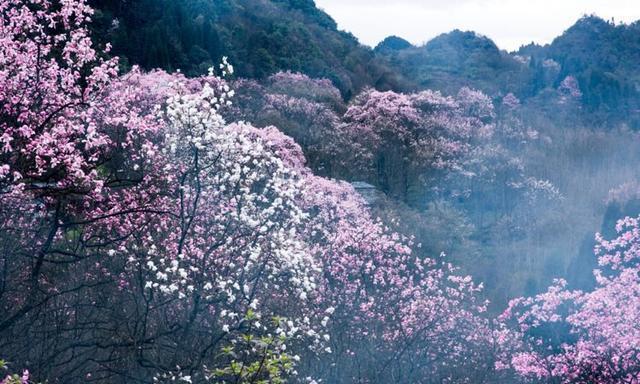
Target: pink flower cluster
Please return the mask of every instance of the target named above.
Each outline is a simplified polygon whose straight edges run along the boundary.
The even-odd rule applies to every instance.
[[[503,339],[504,357],[500,365],[501,369],[510,366],[518,373],[526,378],[554,378],[563,383],[640,383],[640,326],[638,321],[640,310],[640,231],[638,219],[628,217],[619,221],[616,227],[619,236],[611,240],[605,240],[600,234],[596,236],[597,244],[595,250],[601,269],[593,271],[598,285],[590,292],[568,291],[565,281],[559,281],[546,292],[531,298],[513,300],[501,319],[503,329],[511,329],[511,338]]]

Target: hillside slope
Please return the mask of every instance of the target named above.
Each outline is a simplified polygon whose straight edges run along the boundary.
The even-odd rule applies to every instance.
[[[170,70],[180,69],[189,75],[203,74],[209,66],[219,62],[222,56],[228,56],[241,77],[262,78],[280,70],[301,71],[311,76],[331,79],[347,99],[366,85],[374,85],[380,88],[398,88],[400,80],[377,58],[372,49],[360,44],[353,35],[339,30],[331,17],[317,8],[312,0],[116,0],[91,0],[91,4],[97,9],[94,25],[100,37],[113,43],[115,54],[123,58],[125,65],[137,64],[147,69],[158,67]]]

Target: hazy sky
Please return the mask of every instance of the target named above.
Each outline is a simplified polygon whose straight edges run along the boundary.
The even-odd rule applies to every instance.
[[[615,18],[616,23],[623,22],[630,22],[640,19],[640,0],[395,0],[316,0],[316,4],[332,16],[337,22],[340,28],[351,32],[364,44],[374,46],[385,37],[393,34],[404,38],[415,44],[420,44],[440,34],[455,29],[472,30],[492,38],[501,49],[514,50],[521,45],[534,41],[538,43],[547,43],[568,28],[582,15],[594,13],[606,19]]]

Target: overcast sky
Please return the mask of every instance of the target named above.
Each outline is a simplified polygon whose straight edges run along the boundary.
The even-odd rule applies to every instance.
[[[397,35],[406,39],[415,44],[421,44],[440,34],[455,29],[472,30],[492,38],[501,49],[513,50],[532,41],[543,44],[549,42],[569,27],[584,14],[596,14],[606,19],[614,18],[616,23],[634,21],[640,19],[640,0],[395,0],[315,0],[317,5],[331,15],[337,22],[340,28],[353,33],[363,44],[374,46],[386,36]]]

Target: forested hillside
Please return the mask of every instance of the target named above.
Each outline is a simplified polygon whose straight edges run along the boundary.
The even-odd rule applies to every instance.
[[[416,87],[441,89],[449,92],[454,91],[465,85],[480,89],[494,97],[512,92],[522,100],[540,100],[541,105],[547,102],[548,89],[557,88],[567,76],[574,76],[582,94],[581,101],[588,113],[580,117],[591,123],[610,126],[622,123],[638,126],[639,66],[638,58],[640,35],[640,23],[617,25],[594,16],[585,16],[546,47],[532,44],[521,47],[517,52],[509,53],[500,50],[490,39],[472,32],[453,31],[439,36],[420,47],[403,45],[383,50],[384,42],[376,50],[404,75],[417,81]]]
[[[226,55],[236,66],[238,75],[243,77],[263,78],[280,70],[300,71],[314,77],[329,78],[348,99],[365,86],[374,84],[383,88],[396,88],[400,82],[392,71],[376,58],[371,49],[360,44],[351,34],[338,30],[335,22],[330,16],[316,8],[312,0],[212,0],[121,0],[113,1],[91,0],[91,4],[100,10],[95,17],[94,27],[98,36],[114,45],[114,53],[124,60],[121,65],[137,64],[146,69],[161,68],[172,71],[179,69],[189,75],[200,75]]]
[[[508,53],[477,32],[452,30],[418,47],[397,36],[389,36],[374,48],[366,47],[308,0],[0,0],[0,384],[70,383],[312,384],[327,383],[538,383],[640,383],[640,87],[640,23],[614,25],[595,16],[584,16],[547,46],[527,45]]]

